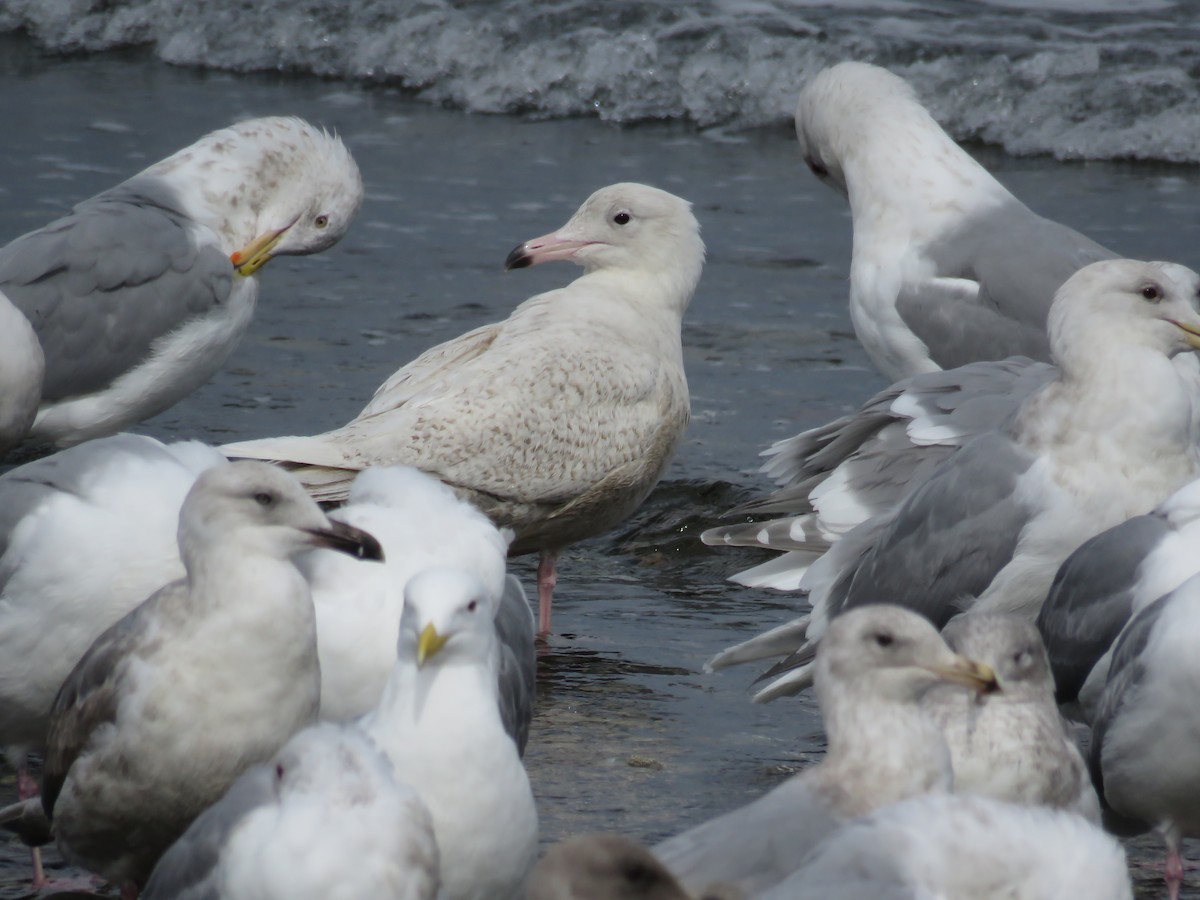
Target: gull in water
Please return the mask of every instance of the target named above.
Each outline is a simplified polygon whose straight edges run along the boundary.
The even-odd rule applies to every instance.
[[[96,638],[155,591],[185,574],[176,539],[180,507],[199,473],[228,463],[217,450],[194,441],[165,445],[150,437],[123,434],[89,442],[13,469],[0,476],[0,745],[18,773],[18,796],[23,800],[37,795],[37,783],[28,773],[29,754],[43,755],[51,711],[59,687]],[[34,885],[44,882],[35,850]]]
[[[331,247],[344,235],[364,196],[359,171],[342,141],[299,119],[275,117],[244,121],[212,133],[114,187],[78,204],[71,213],[0,248],[0,289],[33,326],[44,359],[39,408],[27,440],[63,446],[111,433],[164,411],[211,378],[229,356],[251,321],[258,293],[257,272],[275,255],[316,253]]]
[[[484,586],[469,572],[437,567],[417,574],[407,584],[395,665],[377,709],[359,721],[361,726],[392,761],[398,779],[412,785],[431,812],[441,860],[441,900],[499,900],[520,897],[537,853],[538,821],[531,788],[514,740],[505,729],[498,707],[495,671],[496,637]]]
[[[228,455],[289,463],[317,500],[342,500],[356,471],[373,465],[403,463],[434,474],[515,534],[511,554],[538,552],[539,633],[549,632],[557,556],[564,547],[612,528],[635,510],[657,483],[680,442],[689,419],[689,398],[682,357],[680,323],[703,270],[704,247],[689,203],[666,192],[638,184],[616,184],[595,192],[560,230],[516,247],[507,260],[508,269],[567,259],[583,267],[585,274],[566,287],[527,299],[503,322],[485,326],[431,349],[392,375],[356,419],[339,429],[312,437],[283,437],[235,443],[222,448]]]
[[[1087,766],[1056,705],[1049,661],[1036,625],[1026,619],[1007,614],[975,613],[954,619],[943,629],[942,636],[957,653],[992,667],[1001,690],[985,697],[952,685],[933,687],[922,700],[925,710],[941,727],[952,757],[956,793],[979,794],[1014,803],[1067,809],[1099,825],[1100,807]]]
[[[504,726],[523,753],[531,721],[536,672],[533,615],[517,578],[506,574],[506,554],[511,533],[502,533],[489,519],[440,481],[408,466],[371,467],[358,475],[351,487],[348,504],[330,513],[330,517],[363,530],[379,540],[386,560],[382,566],[363,566],[345,555],[329,550],[315,550],[299,560],[313,592],[322,680],[321,719],[347,722],[375,709],[397,659],[397,640],[406,584],[415,574],[427,568],[452,567],[478,577],[496,631],[498,699]]]
[[[817,766],[795,775],[753,803],[716,818],[655,846],[654,853],[689,890],[696,891],[709,884],[728,884],[756,897],[797,870],[808,851],[845,821],[913,795],[953,789],[951,758],[940,729],[919,706],[921,695],[940,682],[961,683],[981,692],[996,688],[995,676],[989,668],[952,652],[927,620],[897,605],[869,605],[848,612],[832,621],[817,655],[816,692],[827,735],[827,755]]]
[[[217,803],[204,812],[158,862],[142,896],[144,900],[352,900],[435,900],[438,887],[438,852],[429,814],[413,789],[394,780],[391,764],[359,730],[320,723],[298,733],[269,761],[247,770]]]
[[[1112,828],[1135,832],[1153,827],[1162,834],[1166,847],[1165,875],[1171,900],[1178,899],[1185,866],[1180,853],[1181,837],[1200,837],[1200,761],[1196,739],[1200,724],[1195,702],[1200,676],[1200,576],[1193,576],[1173,591],[1153,602],[1134,615],[1117,640],[1093,724],[1090,757],[1092,773],[1106,809],[1122,819],[1107,823]]]
[[[133,891],[144,884],[159,857],[204,809],[216,801],[248,766],[272,757],[295,732],[316,719],[320,688],[313,609],[309,589],[292,558],[314,545],[336,547],[361,558],[379,558],[379,545],[367,534],[328,519],[288,473],[260,463],[243,463],[206,469],[188,493],[179,516],[178,538],[187,578],[164,587],[102,634],[65,679],[51,713],[40,801],[65,858]],[[13,817],[14,807],[0,813],[0,824]],[[18,816],[36,798],[14,808]]]
[[[1200,474],[1196,428],[1193,422],[1194,382],[1172,365],[1171,356],[1200,348],[1199,275],[1180,265],[1111,259],[1080,269],[1057,293],[1048,329],[1059,374],[1026,399],[1010,419],[958,450],[892,512],[875,517],[847,533],[806,572],[800,587],[809,591],[812,613],[721,653],[709,664],[714,667],[791,653],[766,674],[781,676],[755,696],[759,701],[794,693],[811,684],[813,648],[829,620],[844,610],[883,597],[921,612],[939,626],[966,610],[1008,612],[1035,619],[1060,564],[1081,542],[1132,516],[1143,514]]]
[[[1132,900],[1133,896],[1124,851],[1116,840],[1084,819],[1065,811],[1016,805],[981,796],[930,794],[905,800],[844,825],[818,847],[795,874],[774,889],[756,896],[756,900],[995,900],[1059,900],[1068,896],[1093,900]]]
[[[877,368],[893,382],[917,373],[1017,355],[1046,360],[1050,350],[1046,337],[1047,316],[1054,293],[1078,268],[1116,255],[1078,232],[1034,214],[953,141],[926,110],[906,81],[882,68],[858,62],[843,62],[819,72],[802,90],[795,113],[796,131],[805,162],[815,175],[849,200],[853,219],[853,255],[851,263],[850,314],[857,336]]]
[[[1123,628],[1134,614],[1200,572],[1200,480],[1183,487],[1148,514],[1130,519],[1085,542],[1062,563],[1036,621],[1047,645],[1054,676],[1057,700],[1085,722],[1091,722],[1106,682],[1112,647]]]

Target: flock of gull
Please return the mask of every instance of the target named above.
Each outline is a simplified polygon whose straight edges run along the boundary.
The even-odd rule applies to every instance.
[[[1160,830],[1171,898],[1183,882],[1182,836],[1200,835],[1199,661],[1200,521],[1200,275],[1178,264],[1129,260],[1027,209],[945,134],[902,79],[874,66],[848,61],[815,74],[800,94],[795,126],[808,168],[848,200],[854,221],[849,307],[857,336],[893,386],[839,420],[774,445],[764,468],[778,488],[703,535],[706,542],[780,551],[734,580],[806,594],[809,613],[718,654],[710,668],[770,660],[759,702],[814,688],[828,740],[823,759],[751,802],[648,848],[625,835],[579,835],[538,856],[538,815],[522,759],[532,718],[538,634],[549,633],[559,552],[628,518],[660,479],[689,423],[680,326],[705,261],[699,226],[687,201],[643,184],[615,184],[593,193],[562,228],[515,248],[508,269],[566,259],[585,270],[573,283],[522,302],[508,318],[427,350],[388,379],[354,419],[328,434],[267,438],[217,447],[119,433],[182,399],[218,371],[254,315],[260,269],[275,255],[323,252],[347,231],[363,197],[360,174],[341,140],[294,118],[257,118],[215,132],[0,250],[0,447],[31,459],[0,476],[0,745],[17,772],[18,802],[0,810],[0,823],[32,847],[34,888],[54,891],[36,848],[55,841],[65,858],[135,898],[256,898],[884,900],[1133,896],[1123,848],[1113,836]],[[537,551],[538,622],[507,557]]]

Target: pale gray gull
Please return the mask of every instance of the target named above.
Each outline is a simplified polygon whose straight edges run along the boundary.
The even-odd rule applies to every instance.
[[[1123,849],[1115,839],[1084,819],[1065,811],[1016,805],[981,796],[934,794],[907,799],[843,826],[816,849],[801,869],[775,889],[757,896],[756,900],[1059,900],[1073,896],[1093,900],[1132,900],[1133,895]]]
[[[214,132],[112,188],[78,204],[71,213],[0,248],[0,289],[30,321],[45,355],[40,408],[27,437],[32,442],[66,445],[114,432],[167,409],[208,380],[226,360],[251,321],[258,293],[257,271],[275,255],[316,253],[333,246],[344,234],[362,201],[362,177],[341,140],[297,118],[272,117],[248,120]]]
[[[1093,725],[1090,758],[1093,775],[1106,807],[1126,820],[1119,825],[1158,829],[1167,847],[1165,874],[1172,900],[1178,898],[1185,868],[1180,852],[1181,837],[1200,837],[1200,755],[1195,735],[1200,731],[1200,719],[1195,700],[1200,684],[1200,576],[1193,576],[1173,591],[1148,605],[1132,618],[1117,641]]]
[[[502,900],[524,896],[524,883],[535,861],[538,839],[538,819],[531,788],[512,736],[505,730],[498,707],[494,657],[499,650],[485,587],[470,573],[448,568],[426,569],[408,581],[400,627],[398,658],[377,709],[359,721],[393,763],[397,779],[412,785],[431,812],[441,859],[442,900]]]
[[[375,709],[397,659],[397,642],[405,588],[412,576],[427,568],[452,567],[475,575],[484,589],[482,596],[496,625],[498,698],[505,727],[523,753],[531,720],[536,671],[533,615],[517,578],[506,575],[506,555],[511,533],[502,533],[488,518],[438,480],[410,467],[392,466],[364,469],[351,486],[348,505],[331,512],[330,517],[366,531],[379,541],[386,557],[383,566],[363,566],[341,553],[316,549],[299,561],[310,583],[315,608],[322,679],[321,719],[346,722]]]
[[[1179,489],[1148,514],[1127,520],[1082,544],[1060,567],[1036,622],[1046,642],[1054,675],[1057,699],[1074,715],[1090,723],[1106,681],[1110,655],[1115,639],[1135,613],[1200,572],[1200,480]]]
[[[1194,418],[1195,381],[1172,364],[1171,357],[1200,347],[1200,316],[1196,308],[1200,276],[1181,265],[1111,259],[1082,268],[1057,293],[1048,328],[1059,374],[1028,397],[1008,420],[959,449],[894,509],[853,528],[807,570],[801,582],[812,603],[812,614],[726,651],[711,662],[715,666],[793,652],[767,674],[781,676],[755,696],[759,701],[795,692],[811,684],[812,649],[830,618],[850,607],[884,598],[920,611],[940,626],[966,610],[1012,612],[1035,619],[1060,563],[1083,541],[1132,516],[1143,514],[1200,474]]]
[[[429,814],[412,788],[395,781],[390,763],[365,735],[355,729],[320,723],[298,732],[271,760],[245,771],[219,801],[202,814],[160,860],[146,886],[142,900],[398,900],[435,900],[438,886],[438,852]]]
[[[972,613],[950,621],[941,634],[954,651],[991,667],[1002,690],[986,697],[951,685],[933,687],[922,700],[925,710],[942,729],[951,753],[956,793],[979,794],[1018,804],[1062,808],[1100,824],[1100,805],[1084,759],[1054,700],[1054,684],[1045,648],[1035,625],[1027,619],[1000,613]]]
[[[599,833],[573,837],[550,848],[534,869],[529,882],[528,900],[693,900],[671,874],[643,845],[632,839],[616,834]],[[704,891],[699,900],[741,900],[741,893],[720,887]]]
[[[273,756],[293,733],[316,719],[320,687],[314,615],[309,588],[292,559],[314,545],[337,547],[358,557],[379,558],[379,545],[365,533],[328,519],[291,476],[277,468],[254,462],[210,468],[200,475],[183,503],[178,526],[179,549],[188,575],[158,591],[99,637],[67,677],[53,704],[43,772],[41,801],[60,849],[69,861],[128,887],[144,884],[158,858],[204,809],[217,800],[246,768]]]
[[[689,395],[682,360],[681,321],[703,269],[704,247],[689,203],[666,192],[638,184],[616,184],[595,192],[561,230],[521,245],[508,258],[509,269],[564,259],[581,265],[586,273],[566,287],[527,299],[503,322],[485,326],[431,349],[392,375],[358,417],[340,429],[312,437],[284,437],[234,443],[223,448],[229,455],[290,463],[318,500],[344,499],[355,472],[371,465],[401,463],[415,466],[445,481],[516,535],[511,553],[538,552],[539,632],[549,632],[556,557],[564,547],[612,528],[636,509],[657,483],[680,442],[689,419]]]
[[[996,688],[995,676],[988,667],[953,653],[926,619],[897,605],[869,605],[848,612],[832,621],[817,654],[816,693],[827,735],[827,753],[819,765],[793,776],[755,802],[695,827],[654,847],[655,855],[693,892],[713,883],[729,884],[754,896],[780,882],[798,868],[807,852],[839,825],[855,817],[913,795],[953,789],[951,758],[940,729],[919,706],[920,697],[933,685],[946,681],[964,684],[981,691]]]

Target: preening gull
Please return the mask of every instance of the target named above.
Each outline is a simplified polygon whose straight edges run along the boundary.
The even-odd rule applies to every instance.
[[[811,684],[812,649],[829,619],[845,609],[883,597],[923,613],[940,626],[964,610],[1012,612],[1034,619],[1061,562],[1081,543],[1106,528],[1147,511],[1200,473],[1196,428],[1193,424],[1194,381],[1171,364],[1171,356],[1200,347],[1200,316],[1195,308],[1200,276],[1176,264],[1112,260],[1092,264],[1071,277],[1057,293],[1048,328],[1059,375],[1032,394],[1006,422],[958,450],[892,512],[875,517],[847,533],[807,571],[800,585],[810,593],[812,615],[725,651],[713,665],[795,651],[767,674],[781,676],[755,696],[759,701],[796,692]]]
[[[180,506],[200,472],[227,462],[219,452],[195,441],[165,445],[152,438],[125,434],[92,441],[13,469],[0,476],[0,745],[18,769],[21,798],[34,795],[36,787],[24,769],[27,754],[43,752],[51,708],[60,685],[97,637],[156,590],[185,575],[176,540]]]
[[[616,184],[595,192],[561,230],[518,246],[507,259],[510,269],[566,258],[584,267],[586,273],[566,287],[525,300],[504,322],[485,326],[431,349],[393,375],[356,419],[340,429],[312,437],[287,437],[235,443],[222,448],[231,456],[289,462],[317,499],[342,499],[355,472],[370,465],[404,463],[436,475],[516,534],[511,553],[539,552],[539,632],[549,632],[556,555],[568,545],[610,529],[635,510],[659,480],[681,439],[689,418],[689,399],[682,358],[680,322],[700,277],[705,251],[689,203],[666,192],[638,184]]]
[[[364,530],[379,541],[386,557],[383,566],[363,566],[343,554],[317,549],[299,561],[311,585],[315,609],[322,680],[321,719],[343,722],[364,715],[376,706],[397,659],[397,643],[405,586],[413,575],[426,568],[452,567],[475,575],[484,589],[482,597],[494,620],[497,635],[498,697],[505,727],[523,753],[532,716],[536,661],[532,613],[518,580],[506,574],[506,555],[510,534],[501,533],[488,518],[438,480],[410,467],[372,467],[359,474],[351,487],[348,505],[333,511],[329,517]]]
[[[1090,722],[1107,679],[1109,657],[1116,638],[1135,613],[1200,572],[1200,480],[1184,486],[1148,514],[1130,519],[1085,542],[1062,563],[1036,621],[1047,644],[1059,704],[1070,704],[1071,714]]]
[[[1053,295],[1066,279],[1083,266],[1116,255],[1074,230],[1034,214],[954,142],[933,119],[904,80],[880,67],[847,61],[819,72],[802,90],[796,110],[796,130],[804,159],[815,175],[850,200],[854,228],[849,312],[858,338],[879,370],[892,381],[926,371],[1018,355],[1047,360],[1046,320]]]
[[[1090,755],[1091,770],[1106,808],[1131,821],[1121,824],[1159,829],[1167,848],[1165,875],[1172,900],[1178,899],[1184,866],[1180,854],[1180,837],[1200,837],[1200,766],[1196,738],[1200,723],[1195,701],[1200,679],[1200,576],[1194,576],[1173,591],[1145,607],[1131,619],[1115,645],[1105,687],[1094,719]]]
[[[698,826],[655,847],[653,852],[692,892],[712,883],[730,884],[753,896],[775,885],[798,868],[806,853],[841,823],[907,797],[932,791],[949,791],[953,784],[950,754],[938,726],[919,708],[920,697],[938,682],[962,683],[980,691],[995,689],[995,676],[987,667],[952,652],[927,620],[899,606],[869,605],[848,612],[832,621],[817,654],[816,692],[827,734],[827,755],[818,765],[794,776],[755,802]]]
[[[620,835],[600,833],[574,837],[552,847],[538,863],[530,878],[528,900],[692,900],[690,896],[659,861],[641,843]],[[741,893],[719,889],[705,891],[701,900],[739,900]]]
[[[313,608],[307,583],[291,559],[313,545],[337,547],[357,556],[379,558],[378,544],[367,534],[328,519],[286,472],[257,462],[206,469],[186,497],[179,517],[178,538],[187,578],[162,588],[99,637],[67,677],[56,698],[50,720],[41,801],[66,859],[124,885],[142,885],[161,854],[247,767],[274,755],[293,733],[316,718],[320,690]]]
[[[774,889],[758,896],[758,900],[933,900],[939,898],[982,900],[1060,900],[1065,897],[1086,897],[1090,900],[1132,900],[1133,894],[1121,844],[1087,821],[1066,811],[1015,805],[980,796],[932,794],[905,800],[847,824],[821,844],[797,873]]]
[[[4,294],[0,292],[0,453],[23,441],[34,421],[40,402],[45,365],[44,356],[36,334],[25,315],[12,304]]]
[[[359,730],[320,723],[300,731],[269,761],[247,770],[219,801],[202,814],[160,860],[146,886],[142,900],[332,900],[336,898],[377,898],[381,900],[434,900],[438,886],[438,852],[428,812],[412,788],[394,781],[391,764]]]
[[[954,651],[991,667],[1002,690],[984,697],[950,685],[933,687],[921,701],[925,710],[940,725],[953,759],[955,792],[979,794],[1014,803],[1067,809],[1099,825],[1101,809],[1084,760],[1054,701],[1054,685],[1046,652],[1034,623],[1009,614],[974,613],[952,620],[941,634]]]
[[[0,289],[29,320],[39,340],[45,363],[40,406],[28,440],[63,446],[116,431],[165,410],[208,380],[225,361],[248,326],[258,296],[257,271],[275,255],[316,253],[329,248],[342,237],[362,202],[359,170],[341,140],[299,119],[275,117],[244,121],[212,133],[114,187],[77,205],[71,213],[0,248]]]
[[[512,736],[506,732],[497,706],[495,669],[496,637],[484,586],[471,573],[436,567],[417,574],[407,584],[398,645],[398,657],[378,707],[359,722],[392,761],[398,779],[412,785],[431,812],[440,853],[443,900],[502,900],[519,896],[536,857],[538,834],[537,814],[530,785]]]

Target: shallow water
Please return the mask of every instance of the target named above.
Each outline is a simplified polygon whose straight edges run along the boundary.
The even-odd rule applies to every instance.
[[[788,130],[769,129],[718,138],[682,125],[610,126],[590,119],[534,122],[432,109],[389,89],[302,78],[216,74],[170,68],[134,53],[47,60],[14,37],[0,42],[0,241],[7,241],[215,127],[243,116],[288,113],[318,121],[341,132],[362,168],[368,194],[358,220],[342,244],[317,258],[274,261],[263,273],[259,313],[243,345],[214,381],[143,429],[159,437],[222,441],[287,433],[316,433],[352,418],[386,376],[422,349],[506,314],[521,299],[574,278],[577,270],[559,265],[503,274],[502,262],[513,245],[559,226],[592,190],[612,181],[640,179],[693,200],[709,249],[708,265],[683,329],[695,421],[664,482],[634,520],[615,533],[568,549],[561,562],[554,635],[541,662],[538,706],[526,761],[537,793],[545,843],[589,830],[618,830],[651,842],[758,795],[788,774],[818,759],[824,743],[811,697],[754,707],[747,700],[752,671],[704,675],[700,667],[715,651],[790,617],[796,598],[732,586],[723,577],[759,557],[701,547],[695,535],[730,506],[766,486],[756,472],[758,452],[769,442],[847,411],[884,384],[851,336],[845,306],[850,230],[846,205],[804,171]],[[1197,264],[1199,172],[1160,164],[1061,164],[980,149],[980,158],[1037,210],[1081,229],[1125,254]],[[0,842],[0,899],[24,896],[24,853],[17,844]],[[1143,897],[1160,893],[1155,871],[1137,872]],[[1133,843],[1134,857],[1152,859],[1158,844],[1147,837]],[[532,562],[514,565],[528,588],[533,584]],[[0,785],[1,802],[14,792],[10,779]]]

